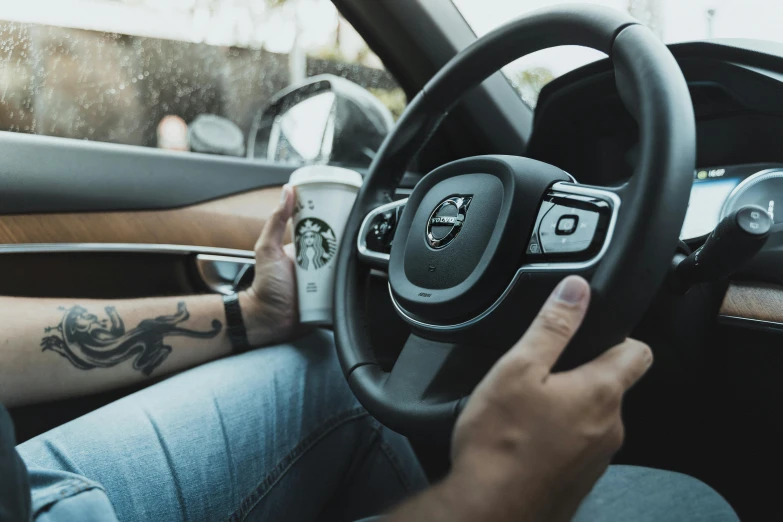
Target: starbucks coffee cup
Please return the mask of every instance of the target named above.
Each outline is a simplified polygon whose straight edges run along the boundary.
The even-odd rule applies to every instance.
[[[359,173],[343,168],[321,165],[301,167],[290,176],[289,185],[295,189],[296,201],[293,217],[293,236],[296,254],[295,259],[300,321],[309,324],[331,324],[333,316],[332,300],[334,285],[336,257],[345,226],[363,179]]]

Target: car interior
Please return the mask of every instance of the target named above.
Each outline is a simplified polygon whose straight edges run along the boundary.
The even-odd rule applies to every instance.
[[[564,368],[583,362],[628,335],[648,343],[656,357],[652,370],[625,398],[626,443],[613,462],[680,471],[706,482],[726,498],[743,520],[771,520],[779,481],[773,479],[782,462],[783,418],[780,414],[783,317],[783,211],[774,212],[778,189],[783,194],[783,107],[783,44],[759,40],[714,39],[665,45],[644,28],[591,6],[554,8],[539,16],[515,20],[480,40],[452,0],[332,0],[342,16],[354,27],[402,88],[409,104],[397,123],[380,113],[372,100],[332,75],[313,75],[294,89],[282,90],[253,121],[245,157],[200,153],[185,154],[136,146],[13,132],[0,134],[0,296],[126,298],[232,291],[252,280],[253,247],[262,226],[279,201],[280,189],[300,163],[265,155],[285,138],[285,111],[311,104],[302,117],[318,121],[316,97],[327,95],[343,128],[363,129],[333,142],[336,159],[366,176],[337,258],[334,325],[340,358],[352,389],[372,415],[409,437],[432,479],[448,470],[449,432],[456,414],[480,378],[522,332],[551,289],[568,272],[589,276],[597,297],[587,323],[562,362]],[[565,44],[591,46],[610,55],[555,78],[543,88],[533,109],[498,70],[506,63],[538,49]],[[136,386],[98,395],[12,409],[19,443],[135,391]],[[321,162],[322,149],[298,160]],[[424,228],[436,238],[425,248]],[[455,232],[454,219],[465,221]]]

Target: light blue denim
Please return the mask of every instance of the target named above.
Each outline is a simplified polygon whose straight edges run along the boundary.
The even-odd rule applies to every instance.
[[[206,364],[166,380],[48,432],[17,447],[30,473],[35,522],[194,521],[349,521],[380,514],[428,484],[407,440],[381,426],[359,406],[346,384],[338,364],[331,335],[321,330],[293,344],[267,348]],[[736,518],[724,500],[702,483],[681,475],[638,468],[612,467],[581,506],[577,521],[691,521],[734,522]]]

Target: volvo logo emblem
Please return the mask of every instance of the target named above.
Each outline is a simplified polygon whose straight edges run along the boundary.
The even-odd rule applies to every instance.
[[[428,219],[426,231],[426,238],[428,243],[432,248],[437,249],[443,248],[453,241],[462,229],[468,208],[473,196],[463,196],[452,196],[441,202],[433,211]]]

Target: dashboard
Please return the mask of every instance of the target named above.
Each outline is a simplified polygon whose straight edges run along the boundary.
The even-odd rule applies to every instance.
[[[771,234],[765,246],[735,274],[734,280],[779,285],[779,301],[783,301],[783,203],[783,45],[765,42],[731,40],[675,44],[669,46],[687,81],[695,113],[697,146],[689,206],[680,236],[690,249],[698,248],[719,223],[721,217],[742,206],[753,204],[765,209],[773,219]],[[552,81],[541,91],[526,155],[558,167],[571,174],[580,183],[604,186],[617,186],[629,180],[639,159],[639,132],[636,122],[619,97],[612,63],[602,60],[568,73]],[[776,306],[775,324],[783,331],[783,306]],[[758,311],[753,311],[746,316],[759,317]]]
[[[669,46],[686,78],[693,102],[697,128],[697,169],[693,174],[690,205],[681,236],[682,240],[693,240],[704,236],[713,230],[722,215],[741,204],[756,204],[774,213],[776,225],[783,222],[783,209],[775,207],[783,195],[783,101],[783,44],[770,51],[768,42],[694,42]],[[542,90],[536,110],[534,130],[528,148],[528,156],[556,165],[572,175],[580,182],[601,185],[617,185],[629,179],[638,160],[638,127],[618,95],[611,62],[604,60],[576,70],[553,81]]]
[[[722,217],[745,205],[755,205],[767,210],[773,221],[773,233],[783,227],[783,164],[771,164],[760,163],[754,164],[727,166],[696,169],[688,209],[680,237],[684,241],[693,241],[707,235],[713,231]]]

